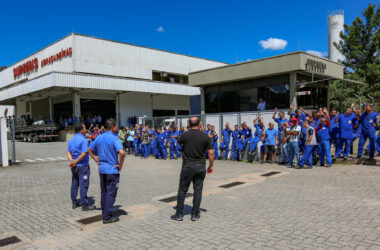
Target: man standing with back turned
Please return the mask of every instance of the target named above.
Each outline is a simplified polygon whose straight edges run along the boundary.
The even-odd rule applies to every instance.
[[[181,135],[178,141],[179,144],[183,145],[183,162],[180,177],[179,188],[178,192],[176,214],[171,217],[172,220],[183,221],[183,211],[185,198],[191,182],[193,182],[194,195],[193,200],[193,205],[191,219],[193,221],[197,221],[200,217],[200,206],[202,195],[203,184],[206,174],[206,159],[205,152],[208,152],[209,163],[208,172],[213,172],[214,152],[213,147],[207,134],[204,133],[200,130],[201,124],[198,117],[191,117],[189,123],[189,130]]]
[[[121,140],[114,134],[118,132],[116,121],[112,119],[108,119],[105,123],[106,132],[98,136],[93,142],[88,149],[89,153],[93,159],[99,166],[99,170],[101,193],[101,204],[103,220],[104,224],[116,222],[119,220],[118,217],[112,217],[112,208],[116,199],[117,192],[119,185],[120,172],[122,169],[125,153]]]

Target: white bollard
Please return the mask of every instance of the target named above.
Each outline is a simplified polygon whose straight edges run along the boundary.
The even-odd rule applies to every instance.
[[[9,165],[8,152],[7,133],[7,128],[6,119],[5,117],[1,117],[0,120],[0,138],[1,144],[0,142],[1,148],[1,152],[0,156],[1,160],[1,163],[3,167],[7,167]]]

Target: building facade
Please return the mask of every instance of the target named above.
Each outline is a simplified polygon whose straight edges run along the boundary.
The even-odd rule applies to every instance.
[[[362,84],[360,82],[344,79],[344,66],[340,64],[324,58],[319,57],[303,52],[295,52],[281,55],[237,64],[220,66],[213,69],[207,69],[196,72],[189,73],[189,85],[201,87],[202,92],[201,99],[202,113],[213,113],[236,112],[256,111],[260,97],[266,101],[266,109],[271,110],[276,107],[280,109],[288,109],[290,105],[301,106],[307,109],[312,109],[329,106],[329,84],[331,80],[341,80],[358,84]]]
[[[15,113],[17,118],[29,116],[36,119],[44,119],[49,118],[56,121],[59,117],[77,117],[99,114],[103,117],[115,117],[120,125],[127,125],[129,116],[159,116],[164,115],[187,114],[191,113],[191,96],[200,96],[200,88],[187,85],[189,72],[207,69],[226,65],[225,63],[154,49],[73,33],[31,55],[0,72],[0,103],[5,104],[15,105]]]

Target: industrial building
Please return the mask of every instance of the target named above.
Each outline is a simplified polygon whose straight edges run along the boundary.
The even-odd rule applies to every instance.
[[[329,107],[329,84],[331,80],[341,80],[357,84],[361,82],[344,79],[344,66],[336,62],[310,54],[303,52],[295,52],[276,56],[237,64],[221,66],[213,69],[207,69],[189,73],[189,85],[201,87],[201,101],[202,113],[214,113],[237,112],[256,111],[258,103],[260,97],[266,101],[266,109],[271,110],[277,107],[280,109],[288,109],[290,105],[301,106],[307,109],[312,109],[325,106]]]
[[[157,116],[181,114],[190,114],[191,108],[191,102],[199,106],[199,97],[191,101],[191,96],[200,96],[200,88],[188,86],[188,72],[212,68],[227,65],[220,62],[154,49],[73,33],[14,64],[0,72],[0,100],[1,104],[15,105],[15,114],[18,119],[29,116],[35,119],[45,119],[49,118],[56,121],[61,116],[80,117],[87,114],[100,115],[104,117],[115,117],[120,125],[127,125],[129,116]]]
[[[203,114],[255,112],[260,97],[266,101],[266,110],[271,110],[275,108],[286,109],[292,104],[311,109],[329,105],[329,85],[331,80],[341,80],[357,84],[363,84],[356,81],[344,79],[344,66],[340,63],[344,58],[332,44],[340,41],[339,32],[343,30],[344,18],[342,10],[329,14],[329,59],[299,51],[237,64],[230,64],[99,38],[73,33],[12,65],[0,72],[0,104],[15,105],[15,115],[18,120],[28,116],[36,119],[50,119],[56,121],[61,117],[77,117],[100,114],[103,118],[114,117],[122,127],[130,123],[130,117],[140,117],[140,122],[144,118],[152,121],[151,125],[158,125],[151,117],[163,117],[186,116],[192,114]]]

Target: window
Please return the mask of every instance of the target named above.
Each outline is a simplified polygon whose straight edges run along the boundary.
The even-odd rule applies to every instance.
[[[275,76],[263,78],[232,82],[223,84],[206,86],[205,89],[205,109],[206,113],[233,112],[256,111],[259,98],[262,97],[266,102],[266,109],[274,109],[275,107],[282,108],[289,108],[289,83],[290,79],[288,74]]]
[[[321,81],[309,84],[302,86],[302,85],[297,89],[297,93],[301,93],[301,95],[297,95],[297,104],[302,107],[312,109],[317,109],[320,107],[326,107],[327,105],[328,85],[328,81]],[[312,82],[312,76],[308,75],[297,74],[297,84]],[[313,79],[314,81],[321,80],[321,78],[315,77]],[[304,91],[309,91],[310,94],[305,95]]]
[[[156,81],[168,82],[173,83],[188,84],[188,77],[187,75],[175,74],[165,72],[153,71],[152,74],[152,78],[155,82]]]

